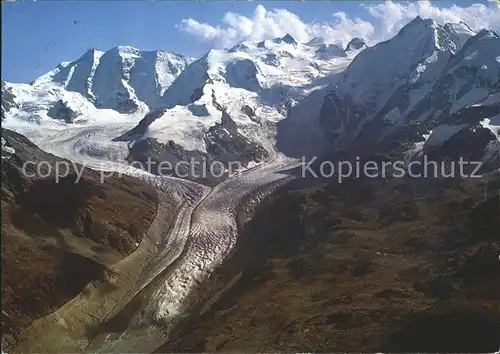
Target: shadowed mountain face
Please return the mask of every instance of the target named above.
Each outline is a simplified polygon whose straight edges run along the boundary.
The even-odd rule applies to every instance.
[[[6,87],[4,80],[2,78],[1,83],[1,119],[3,120],[10,109],[16,106],[15,102],[14,101],[15,97],[11,90],[10,89]]]
[[[421,150],[427,153],[438,151],[445,154],[451,150],[445,145],[457,146],[460,153],[484,162],[497,161],[500,148],[498,128],[500,123],[500,63],[497,58],[500,54],[500,37],[495,32],[486,30],[475,33],[465,23],[441,26],[432,21],[416,18],[402,29],[394,38],[364,50],[356,57],[345,71],[338,83],[331,85],[326,94],[319,115],[320,124],[326,136],[334,147],[349,148],[378,144],[386,144],[391,140],[406,140],[410,151]]]
[[[221,113],[221,122],[213,125],[204,132],[200,132],[206,151],[202,151],[187,149],[171,140],[165,143],[158,142],[156,138],[151,137],[140,139],[148,134],[149,126],[162,117],[167,110],[163,109],[149,112],[133,129],[114,139],[114,141],[127,141],[129,145],[128,161],[140,162],[142,166],[147,166],[148,159],[152,161],[150,173],[184,178],[207,185],[215,185],[228,177],[228,173],[223,169],[228,169],[232,163],[236,163],[243,168],[247,167],[251,162],[263,162],[269,155],[262,145],[249,139],[238,131],[238,126],[224,108],[212,96],[212,103]],[[166,172],[161,170],[161,164],[167,162],[179,166],[181,161],[189,161],[195,163]],[[251,107],[245,106],[247,115],[253,115]],[[214,167],[212,172],[204,173],[210,166]]]
[[[405,140],[409,153],[443,151],[450,151],[446,145],[458,146],[457,141],[468,140],[460,149],[462,155],[472,155],[478,160],[489,163],[497,158],[500,147],[500,138],[498,130],[500,126],[500,64],[497,59],[500,54],[500,39],[495,32],[484,30],[476,33],[463,23],[439,25],[432,21],[415,18],[393,38],[360,51],[345,70],[331,77],[329,86],[315,91],[288,109],[287,118],[278,123],[277,147],[288,155],[297,157],[314,154],[329,149],[357,149],[369,146],[386,145],[392,141]],[[352,47],[361,46],[361,41],[353,40]]]
[[[211,310],[186,322],[165,346],[156,352],[234,352],[242,349],[261,352],[334,352],[338,350],[349,352],[491,352],[497,351],[500,328],[500,263],[497,258],[500,251],[500,201],[498,193],[500,181],[492,182],[486,194],[482,183],[474,181],[396,179],[390,180],[356,179],[342,183],[330,182],[307,188],[288,186],[266,201],[244,229],[232,258],[222,265],[213,276],[223,283],[232,281],[232,287],[224,293]]]
[[[2,187],[1,191],[2,225],[2,348],[14,343],[19,330],[34,320],[55,310],[81,292],[89,282],[102,281],[112,272],[109,267],[135,249],[155,216],[157,201],[156,192],[147,184],[134,178],[110,176],[101,183],[99,172],[85,169],[79,181],[74,167],[70,168],[68,175],[55,182],[55,165],[63,160],[40,150],[23,136],[2,128]],[[74,165],[79,172],[83,166]]]

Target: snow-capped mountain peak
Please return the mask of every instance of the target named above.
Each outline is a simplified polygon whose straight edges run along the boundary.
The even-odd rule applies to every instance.
[[[301,44],[297,42],[294,37],[289,34],[287,34],[282,37],[266,40],[257,43],[257,47],[259,48],[263,48],[270,49],[281,46],[282,47],[297,46]]]
[[[361,38],[358,37],[354,38],[346,45],[345,52],[353,52],[358,51],[358,52],[363,49],[367,46],[365,41]]]
[[[60,64],[54,69],[31,82],[32,87],[39,87],[52,84],[58,85],[70,91],[78,92],[87,96],[92,97],[91,88],[91,83],[93,75],[99,63],[100,58],[104,55],[105,52],[94,49],[90,49],[78,59],[72,62],[64,62]]]
[[[333,44],[325,44],[323,40],[304,44],[299,43],[290,35],[288,34],[282,37],[255,43],[247,41],[239,44],[228,50],[211,50],[201,58],[189,65],[183,73],[175,80],[170,89],[165,92],[164,102],[167,107],[190,104],[198,100],[206,93],[210,98],[212,94],[212,89],[205,89],[207,85],[212,86],[218,83],[217,93],[223,85],[232,88],[245,90],[249,92],[257,93],[275,86],[307,84],[311,79],[326,75],[329,70],[340,63],[347,64],[346,60],[338,58],[346,57],[343,49]]]
[[[417,43],[426,44],[428,49],[434,50],[434,48],[445,51],[449,51],[455,53],[464,45],[467,40],[477,34],[468,25],[463,22],[455,23],[447,23],[441,26],[431,19],[424,19],[418,16],[401,29],[395,38],[400,37],[400,41],[405,41],[411,45],[412,40]],[[424,50],[425,46],[420,47]]]
[[[325,43],[325,39],[322,37],[314,37],[314,38],[309,41],[310,42],[305,43],[305,45],[310,46],[318,46]]]
[[[56,68],[36,79],[28,85],[22,84],[7,84],[22,107],[19,111],[12,111],[19,113],[19,118],[37,121],[53,118],[68,122],[72,122],[79,118],[91,117],[94,110],[99,109],[110,109],[122,114],[141,114],[149,109],[163,105],[162,96],[175,79],[193,59],[178,54],[161,51],[143,51],[130,46],[117,46],[105,52],[95,49],[87,50],[78,60],[60,63]]]
[[[424,19],[419,15],[418,15],[399,30],[398,35],[405,34],[405,35],[417,32],[431,27],[436,26],[436,25],[435,21],[429,18]]]
[[[230,117],[242,132],[251,132],[252,138],[261,141],[268,139],[273,134],[269,127],[259,129],[260,124],[273,124],[287,117],[288,108],[311,92],[324,87],[333,80],[333,75],[346,67],[350,60],[340,46],[322,42],[302,44],[297,42],[290,34],[282,37],[258,42],[245,41],[227,50],[211,50],[202,57],[189,65],[165,92],[163,99],[165,109],[157,114],[149,115],[154,118],[141,123],[141,129],[135,129],[133,135],[138,139],[156,137],[161,143],[175,138],[176,133],[173,124],[186,127],[197,126],[206,133],[215,124],[220,124],[222,117]],[[184,139],[180,144],[187,148],[203,149],[189,133],[183,133]],[[142,136],[135,135],[138,130]]]
[[[284,43],[297,45],[299,43],[289,34],[284,35],[281,39]]]
[[[464,44],[465,39],[471,38],[475,33],[463,24],[441,26],[430,19],[423,19],[418,16],[401,29],[397,35],[389,40],[365,49],[357,55],[348,68],[338,85],[332,89],[325,102],[323,113],[325,127],[335,136],[339,134],[343,135],[358,134],[364,124],[377,117],[383,117],[386,121],[394,122],[407,115],[436,82],[450,59]]]
[[[62,63],[53,70],[32,82],[32,87],[40,89],[45,86],[53,86],[81,94],[99,108],[113,109],[122,112],[132,112],[142,107],[154,108],[161,104],[161,96],[174,80],[192,60],[181,55],[162,51],[143,51],[130,46],[117,46],[105,52],[94,49],[88,51],[75,61]]]
[[[428,139],[419,146],[425,149],[440,147],[448,140],[452,141],[449,149],[458,154],[461,139],[470,139],[468,145],[480,159],[483,149],[492,144],[500,144],[496,128],[500,111],[500,39],[496,33],[490,30],[483,30],[477,33],[464,23],[440,25],[433,21],[417,17],[401,30],[395,37],[364,50],[355,58],[346,70],[337,85],[332,85],[324,100],[320,114],[320,120],[329,141],[367,145],[387,139],[399,139],[402,135],[408,144]]]

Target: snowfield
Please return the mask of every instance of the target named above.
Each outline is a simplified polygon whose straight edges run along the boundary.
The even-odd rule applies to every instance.
[[[208,129],[221,121],[223,108],[243,132],[252,132],[248,138],[263,143],[275,143],[268,138],[276,133],[271,128],[258,123],[264,121],[276,123],[285,118],[289,108],[311,93],[328,85],[334,75],[345,69],[356,54],[364,48],[362,41],[346,53],[339,47],[326,44],[320,38],[305,44],[298,43],[290,36],[257,43],[246,42],[228,50],[212,50],[197,61],[171,53],[158,51],[143,52],[131,47],[117,47],[105,52],[94,50],[89,51],[76,61],[62,63],[55,69],[35,80],[31,85],[6,83],[8,89],[12,90],[18,107],[10,110],[5,126],[17,130],[21,121],[33,124],[33,129],[22,129],[36,143],[41,142],[38,136],[53,136],[54,130],[67,125],[69,132],[65,133],[64,141],[54,141],[54,146],[44,145],[57,155],[59,143],[70,144],[71,134],[77,139],[84,134],[89,134],[89,146],[85,147],[85,140],[79,140],[76,150],[78,156],[88,151],[91,159],[100,154],[100,148],[123,151],[119,146],[108,142],[132,129],[148,112],[162,108],[163,113],[152,122],[138,139],[154,138],[163,144],[171,140],[188,150],[207,151],[202,137]],[[66,146],[65,152],[74,148]]]

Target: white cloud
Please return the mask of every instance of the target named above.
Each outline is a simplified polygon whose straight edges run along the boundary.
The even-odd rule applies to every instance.
[[[256,7],[251,17],[247,17],[237,13],[229,12],[224,15],[221,25],[214,25],[199,22],[191,18],[182,20],[179,26],[181,30],[193,35],[195,38],[209,42],[210,46],[217,48],[226,48],[246,40],[257,41],[284,36],[289,33],[300,42],[305,42],[315,37],[324,37],[327,41],[344,45],[354,37],[361,37],[372,43],[384,40],[396,34],[402,26],[418,15],[424,18],[431,18],[440,23],[464,21],[474,29],[490,28],[500,32],[500,3],[492,1],[487,4],[475,4],[465,7],[454,5],[446,7],[435,6],[428,1],[397,3],[387,1],[383,3],[360,5],[366,15],[366,19],[351,17],[343,12],[332,13],[332,21],[321,23],[306,23],[295,14],[285,9],[277,9],[267,10],[262,4]]]
[[[395,35],[400,28],[409,21],[419,15],[423,18],[430,18],[438,23],[443,24],[449,22],[455,23],[462,21],[466,23],[475,30],[479,30],[485,28],[500,30],[500,4],[496,2],[492,2],[488,5],[476,3],[466,7],[461,7],[456,5],[452,5],[448,7],[441,7],[435,6],[429,1],[423,1],[404,3],[395,3],[387,0],[387,2],[375,5],[362,5],[374,19],[378,23],[376,35],[382,37]]]

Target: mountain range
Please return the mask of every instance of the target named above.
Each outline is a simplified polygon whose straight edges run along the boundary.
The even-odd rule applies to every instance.
[[[63,63],[29,84],[2,83],[2,115],[6,126],[25,134],[36,142],[53,142],[44,146],[56,154],[67,154],[96,159],[108,159],[110,150],[126,155],[128,159],[184,160],[190,157],[216,159],[226,162],[238,160],[247,166],[265,159],[270,151],[275,149],[294,157],[354,146],[379,144],[406,136],[404,151],[414,156],[424,151],[434,151],[455,136],[474,141],[475,155],[486,161],[498,161],[500,114],[500,37],[491,30],[474,31],[465,23],[438,25],[434,20],[417,17],[400,30],[397,36],[368,48],[363,39],[354,38],[344,49],[317,37],[306,43],[299,43],[290,35],[260,42],[244,42],[226,50],[212,50],[196,60],[177,54],[160,51],[143,51],[130,47],[117,47],[106,51],[90,50],[76,61]],[[86,135],[85,142],[78,138],[83,130]]]

